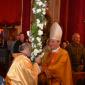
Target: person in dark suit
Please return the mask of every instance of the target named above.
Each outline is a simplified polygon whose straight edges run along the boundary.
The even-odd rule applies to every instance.
[[[67,46],[67,50],[70,56],[71,63],[72,67],[73,73],[78,72],[84,72],[85,64],[85,50],[84,46],[80,43],[80,34],[78,33],[74,33],[72,36],[72,42]],[[78,80],[76,85],[85,85],[85,79],[80,79]]]
[[[66,48],[70,56],[72,67],[74,72],[75,71],[83,71],[84,67],[83,69],[84,65],[83,67],[85,60],[85,50],[84,46],[80,43],[80,34],[78,33],[74,33],[72,36],[72,42],[66,47],[68,48]]]
[[[23,42],[24,44],[24,40],[25,38],[23,33],[20,33],[19,36],[19,40],[16,41],[13,47],[13,53],[18,53],[19,51],[19,47]]]

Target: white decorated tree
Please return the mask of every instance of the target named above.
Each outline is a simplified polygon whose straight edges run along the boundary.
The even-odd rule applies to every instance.
[[[42,52],[42,43],[41,38],[43,34],[43,29],[45,17],[46,11],[46,0],[34,0],[33,6],[32,10],[35,17],[35,21],[33,21],[30,31],[27,33],[32,44],[32,50],[33,48],[32,52],[31,56],[32,55],[31,59],[33,60],[35,57],[35,55],[36,57],[38,53]]]

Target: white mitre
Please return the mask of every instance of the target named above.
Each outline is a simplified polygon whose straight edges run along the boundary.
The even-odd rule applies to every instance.
[[[50,39],[53,39],[61,41],[62,35],[62,30],[60,26],[57,22],[54,22],[51,27],[50,32]]]

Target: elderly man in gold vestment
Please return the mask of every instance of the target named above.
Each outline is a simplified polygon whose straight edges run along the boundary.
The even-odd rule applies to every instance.
[[[48,48],[50,48],[49,50],[45,50],[44,54],[42,55],[44,56],[40,56],[42,61],[41,65],[42,69],[42,74],[44,73],[44,77],[46,75],[48,82],[47,84],[45,81],[43,85],[48,85],[46,84],[51,85],[73,85],[72,82],[72,75],[71,66],[69,58],[67,51],[61,48],[60,45],[62,35],[62,31],[60,25],[56,22],[54,22],[50,30],[50,38],[48,44]],[[39,62],[38,63],[40,62],[40,58],[38,58],[35,60]],[[40,80],[43,84],[43,80],[42,79],[44,79],[42,75],[41,78],[42,76],[41,80]]]
[[[12,56],[14,56],[14,60],[7,74],[6,79],[6,85],[37,85],[37,80],[39,79],[37,79],[39,71],[39,68],[37,63],[32,64],[32,62],[31,62],[29,57],[31,52],[31,48],[30,45],[31,44],[25,43],[21,45],[19,49],[20,51],[20,53],[16,53]]]

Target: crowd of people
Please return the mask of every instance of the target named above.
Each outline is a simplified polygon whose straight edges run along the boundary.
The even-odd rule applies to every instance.
[[[8,41],[7,44],[8,44],[8,48],[13,58],[13,60],[7,73],[5,80],[6,85],[73,85],[72,73],[75,72],[80,72],[85,71],[85,48],[80,42],[80,34],[78,33],[74,33],[72,36],[72,42],[67,41],[63,41],[62,43],[62,34],[63,34],[61,26],[56,22],[54,22],[51,27],[50,30],[49,41],[48,39],[47,45],[43,48],[43,52],[39,55],[36,57],[34,62],[32,62],[30,58],[31,58],[31,51],[32,53],[31,44],[27,41],[25,41],[25,38],[23,33],[20,33],[20,34],[16,36],[16,40],[13,42]],[[80,85],[82,84],[77,84]]]

